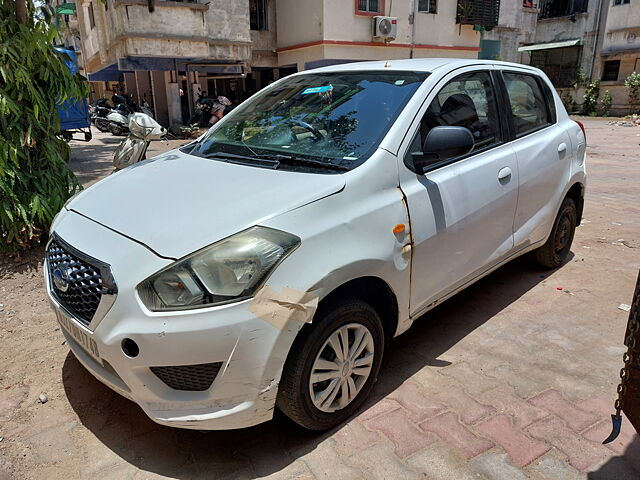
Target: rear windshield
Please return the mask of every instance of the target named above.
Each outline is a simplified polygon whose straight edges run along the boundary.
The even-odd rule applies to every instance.
[[[292,156],[335,164],[351,169],[361,164],[373,152],[408,101],[427,77],[429,73],[402,71],[361,71],[357,72],[312,73],[285,78],[282,82],[266,89],[231,112],[220,127],[209,132],[189,153],[197,155],[217,157],[221,154],[227,153],[249,157],[271,154]],[[293,164],[285,168],[303,170],[302,166]]]

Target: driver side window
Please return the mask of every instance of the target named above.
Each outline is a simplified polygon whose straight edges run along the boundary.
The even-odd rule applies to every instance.
[[[473,152],[495,145],[500,142],[496,101],[490,75],[486,72],[469,72],[461,75],[453,79],[442,88],[430,105],[421,121],[420,128],[420,144],[419,149],[423,145],[427,135],[431,129],[437,126],[461,126],[470,130],[474,138],[475,143]]]

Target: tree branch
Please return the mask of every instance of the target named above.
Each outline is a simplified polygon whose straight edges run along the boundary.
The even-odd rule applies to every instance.
[[[16,16],[19,23],[24,25],[27,21],[27,11],[26,0],[15,0],[16,2]]]

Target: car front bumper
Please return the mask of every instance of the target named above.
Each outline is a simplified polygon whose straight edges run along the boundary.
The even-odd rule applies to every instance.
[[[117,297],[103,318],[91,322],[88,327],[77,320],[53,293],[47,265],[45,269],[46,290],[68,343],[75,356],[97,379],[115,391],[137,403],[152,420],[165,425],[203,430],[243,428],[272,419],[278,383],[287,353],[298,328],[278,329],[249,311],[250,300],[222,306],[187,311],[158,313],[147,311],[137,296],[135,287],[142,279],[172,262],[156,255],[143,246],[73,212],[66,212],[54,226],[56,235],[79,251],[109,264],[118,287]],[[210,387],[200,391],[181,390],[170,387],[150,367],[174,367],[213,364],[217,365],[218,371]],[[125,354],[122,345],[125,338],[137,343],[140,352],[133,358]],[[95,342],[98,356],[90,354],[89,342]]]

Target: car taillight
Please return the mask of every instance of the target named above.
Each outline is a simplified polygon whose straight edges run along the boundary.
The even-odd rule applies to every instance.
[[[585,136],[585,142],[586,140],[586,133],[585,128],[582,122],[576,120],[574,121],[578,124],[582,131],[584,136]]]

